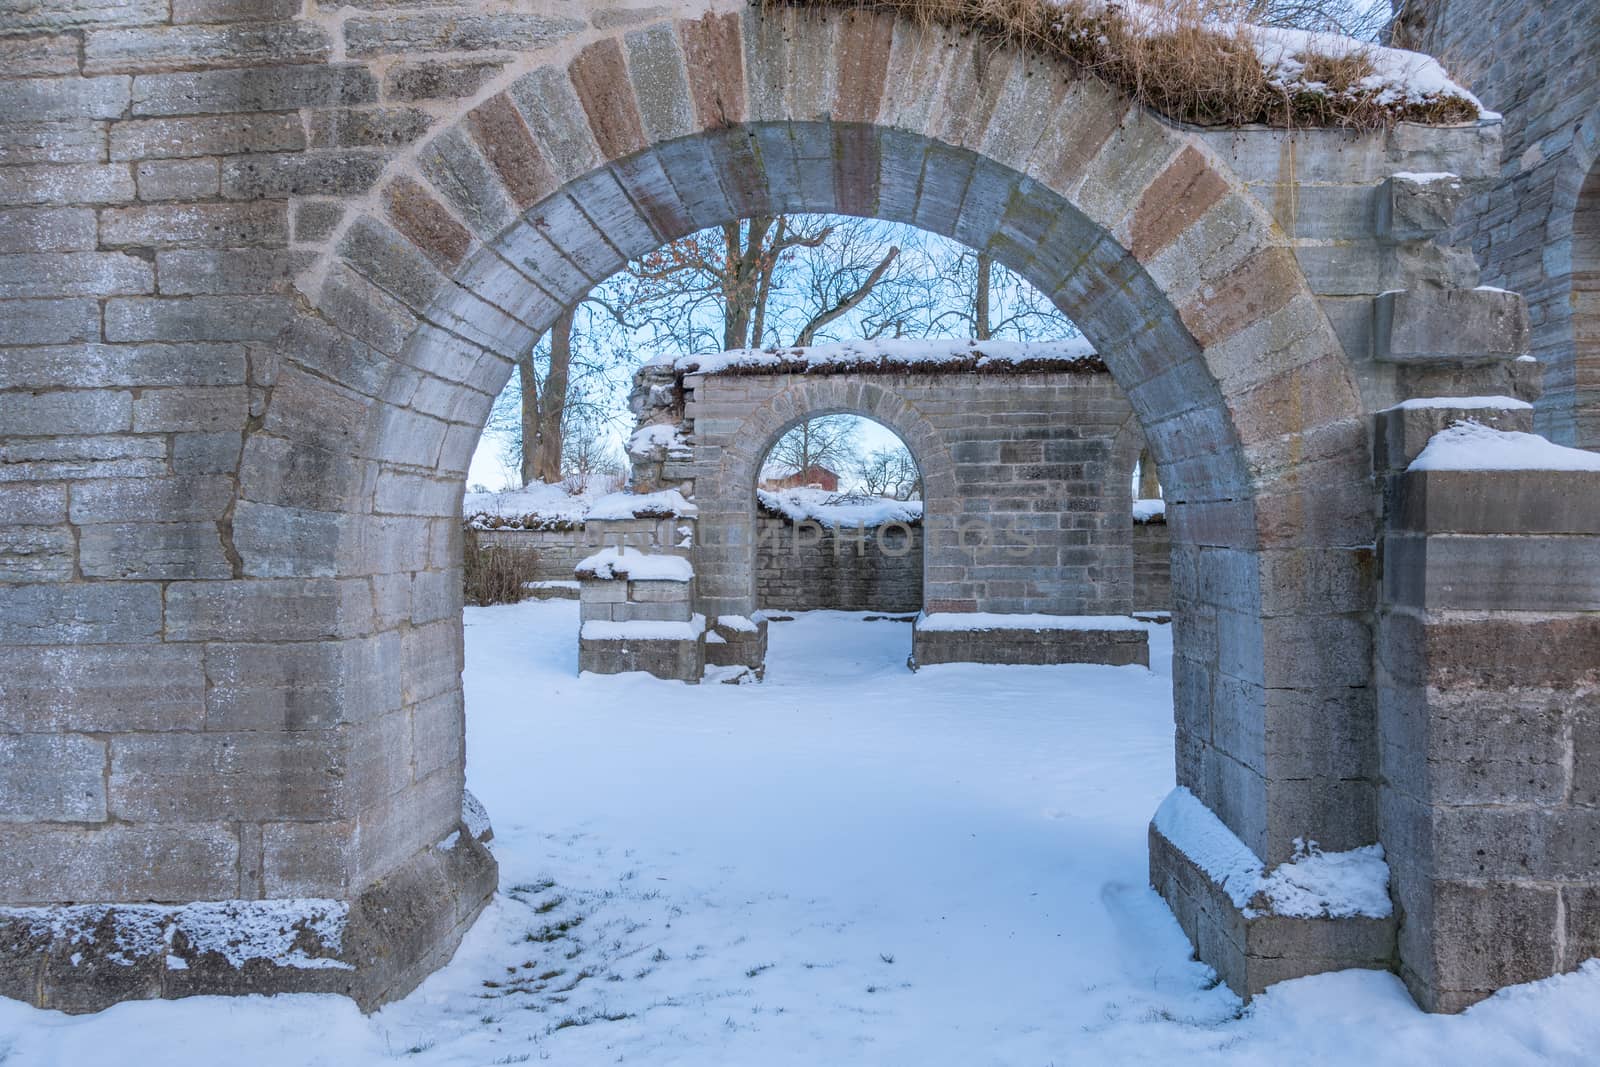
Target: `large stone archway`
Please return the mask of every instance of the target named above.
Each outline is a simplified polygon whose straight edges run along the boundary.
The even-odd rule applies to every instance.
[[[768,211],[842,212],[914,224],[988,251],[1046,293],[1089,335],[1130,400],[1161,471],[1173,534],[1177,777],[1265,865],[1288,859],[1299,837],[1338,851],[1377,842],[1372,549],[1379,531],[1367,413],[1434,379],[1397,377],[1371,361],[1374,295],[1434,278],[1429,258],[1395,254],[1404,242],[1430,247],[1442,225],[1400,236],[1375,230],[1370,204],[1403,193],[1392,173],[1483,170],[1493,136],[1478,128],[1367,133],[1182,130],[1057,62],[885,16],[686,2],[671,15],[614,4],[584,23],[563,14],[339,20],[345,64],[316,59],[282,78],[153,71],[72,93],[124,95],[133,107],[123,150],[142,160],[187,139],[286,146],[268,159],[247,153],[223,167],[235,206],[102,208],[97,240],[155,257],[161,293],[110,300],[94,314],[61,297],[61,338],[103,344],[72,397],[40,405],[60,433],[118,431],[84,473],[41,458],[24,501],[41,526],[69,528],[65,570],[5,586],[1,633],[24,648],[9,664],[23,674],[21,738],[40,753],[46,786],[14,805],[0,899],[19,904],[309,897],[353,902],[355,976],[342,985],[370,1004],[405,990],[450,950],[491,889],[492,869],[461,826],[462,747],[459,503],[469,455],[512,362],[564,307],[633,256],[702,227]],[[1238,911],[1198,891],[1199,867],[1168,846],[1155,876],[1205,957],[1244,993],[1297,972],[1387,960],[1333,933],[1307,947],[1254,944]],[[427,139],[396,148],[374,74],[408,48],[401,29],[462,53],[503,44],[518,56],[459,104],[430,104]],[[363,150],[317,151],[267,120],[238,129],[194,116],[310,109],[313,143],[357,139]],[[99,999],[181,992],[194,986],[154,964],[155,977]],[[73,977],[41,965],[28,995],[44,1001]],[[22,371],[24,388],[57,374],[42,355]],[[177,372],[150,346],[176,343],[190,362]],[[1354,248],[1359,271],[1328,253],[1330,234]],[[218,250],[255,240],[271,247],[234,259]],[[141,452],[140,431],[163,435],[160,458]],[[118,284],[148,294],[135,267]]]

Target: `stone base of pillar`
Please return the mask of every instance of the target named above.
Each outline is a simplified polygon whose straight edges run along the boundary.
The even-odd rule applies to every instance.
[[[0,995],[68,1013],[94,1012],[125,1000],[308,992],[345,994],[369,1012],[410,992],[428,975],[445,964],[496,890],[499,870],[492,855],[464,824],[453,834],[363,890],[354,900],[233,900],[178,905],[94,904],[0,909]]]
[[[749,668],[758,680],[763,676],[768,643],[768,621],[763,617],[754,618],[735,616],[720,616],[712,625],[706,641],[705,658],[707,666],[736,666]]]
[[[1198,959],[1212,967],[1228,988],[1247,1000],[1277,982],[1323,972],[1350,968],[1391,969],[1395,959],[1396,923],[1395,918],[1336,917],[1309,918],[1275,915],[1257,900],[1242,908],[1197,860],[1152,824],[1148,833],[1150,883],[1165,900],[1193,946]]]
[[[942,663],[961,662],[1032,665],[1074,663],[1092,663],[1114,665],[1149,665],[1148,633],[1144,625],[1127,616],[1078,616],[964,614],[920,614],[913,627],[912,668]]]

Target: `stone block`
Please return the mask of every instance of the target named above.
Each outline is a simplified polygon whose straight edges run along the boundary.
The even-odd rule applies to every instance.
[[[660,678],[698,684],[704,674],[706,641],[703,632],[692,639],[598,639],[579,637],[579,672],[599,674],[613,674],[643,671]]]
[[[145,73],[180,68],[248,66],[263,63],[314,63],[328,59],[332,47],[325,31],[316,24],[301,20],[268,22],[93,30],[84,36],[84,71],[89,74]]]
[[[1384,597],[1389,603],[1433,610],[1584,612],[1600,610],[1600,537],[1552,535],[1486,535],[1471,534],[1389,535],[1384,538]]]
[[[173,248],[177,247],[228,248],[256,245],[281,246],[288,241],[287,209],[280,203],[263,202],[247,204],[212,204],[150,205],[105,211],[100,216],[100,241],[106,247]],[[170,336],[158,340],[177,340]]]
[[[231,577],[233,566],[222,545],[217,522],[158,522],[111,523],[84,526],[79,534],[80,570],[85,577],[128,579],[214,579]]]
[[[174,159],[142,162],[135,164],[135,178],[140,200],[181,200],[213,198],[218,195],[220,183],[220,165],[215,159]]]
[[[64,77],[10,80],[0,85],[0,115],[23,117],[32,122],[68,119],[116,119],[122,117],[130,100],[131,80],[126,77]]]
[[[79,252],[67,253],[0,255],[0,289],[8,293],[8,298],[82,296],[101,297],[154,292],[154,275],[149,263],[136,257],[119,253]]]
[[[1484,288],[1476,289],[1411,289],[1386,292],[1374,298],[1374,359],[1388,363],[1488,362],[1514,359],[1529,351],[1529,327],[1527,309],[1520,294]]]
[[[202,640],[267,641],[323,640],[364,635],[373,629],[372,595],[367,581],[356,579],[264,579],[176,583],[167,590],[166,629],[169,640]]]
[[[205,719],[208,729],[286,731],[328,729],[342,722],[358,723],[401,707],[400,638],[394,632],[361,639],[283,644],[249,643],[209,643],[205,652]]]
[[[1467,183],[1453,175],[1424,182],[1414,177],[1391,176],[1383,183],[1378,196],[1377,233],[1389,241],[1416,241],[1433,239],[1450,230],[1457,209],[1468,193]]]
[[[351,760],[349,736],[339,730],[281,733],[261,731],[124,735],[111,738],[109,764],[103,764],[109,809],[116,818],[132,823],[180,824],[269,819],[318,820],[354,814],[347,773]]]
[[[161,587],[156,583],[127,583],[109,584],[50,583],[8,586],[0,585],[0,645],[103,644],[159,641],[162,633]]]
[[[359,16],[348,19],[344,25],[346,51],[351,57],[424,52],[465,52],[501,50],[537,51],[579,33],[586,25],[579,19],[539,14],[463,14],[452,11],[414,14],[387,13],[374,17]]]
[[[73,533],[69,527],[0,524],[0,582],[67,581],[73,579],[76,554]]]
[[[17,644],[0,649],[0,730],[75,731],[106,733],[198,728],[204,717],[206,678],[201,666],[201,647],[174,644],[35,646]]]
[[[1228,987],[1247,1001],[1275,982],[1344,968],[1390,969],[1394,959],[1396,922],[1394,918],[1303,918],[1283,916],[1252,907],[1257,913],[1246,915],[1196,860],[1152,826],[1149,833],[1150,882],[1167,902],[1202,960],[1212,966]]]
[[[305,129],[296,114],[255,114],[245,113],[137,119],[116,122],[110,128],[110,159],[115,160],[149,160],[302,150],[306,147]]]
[[[45,345],[99,341],[100,337],[99,304],[92,299],[35,299],[7,301],[6,315],[0,318],[0,345]],[[14,410],[20,406],[20,398],[10,398],[9,404]],[[13,433],[9,419],[0,419],[6,425],[8,433]],[[40,398],[29,398],[41,400],[45,405],[61,402]]]
[[[105,778],[106,742],[81,735],[32,733],[0,736],[0,823],[100,823],[107,818]]]
[[[1512,534],[1578,534],[1600,536],[1600,471],[1552,471],[1530,470],[1478,471],[1424,470],[1408,472],[1399,479],[1391,506],[1392,523],[1404,530],[1433,533]]]
[[[1503,407],[1466,407],[1451,403],[1450,397],[1440,397],[1425,404],[1414,401],[1383,409],[1374,415],[1374,467],[1379,472],[1404,470],[1419,455],[1433,435],[1462,420],[1469,419],[1498,430],[1529,432],[1533,431],[1533,411],[1530,405],[1517,404]]]
[[[0,250],[10,253],[81,251],[92,250],[97,246],[95,212],[90,208],[35,207],[0,210]]]
[[[304,64],[296,65],[160,74],[143,74],[133,78],[132,107],[134,117],[150,117],[285,111],[303,108],[342,107],[376,102],[378,89],[376,77],[362,65]]]
[[[277,197],[318,195],[335,196],[365,192],[376,181],[385,160],[370,153],[339,151],[318,152],[236,156],[223,160],[221,175],[221,190],[224,197],[232,199],[257,200]]]
[[[919,625],[914,628],[912,660],[917,667],[943,663],[964,662],[1011,664],[1090,663],[1148,665],[1148,632],[1143,629],[1047,629],[1003,628],[964,630],[928,630]]]
[[[428,60],[399,63],[389,69],[384,75],[384,95],[387,100],[410,101],[458,98],[472,96],[503,69],[507,61],[501,58],[475,59]]]
[[[91,827],[0,823],[0,848],[12,859],[0,869],[0,897],[13,905],[55,904],[64,900],[107,902],[163,900],[212,900],[233,898],[238,892],[238,839],[232,827],[212,824],[149,826],[118,825]]]

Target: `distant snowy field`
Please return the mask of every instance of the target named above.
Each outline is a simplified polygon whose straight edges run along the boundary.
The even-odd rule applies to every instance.
[[[1152,672],[1140,668],[939,666],[908,674],[909,625],[831,612],[773,624],[768,679],[762,686],[684,686],[638,676],[576,679],[576,604],[538,602],[466,611],[469,782],[493,816],[503,889],[450,964],[407,999],[367,1018],[340,997],[214,998],[125,1004],[98,1015],[71,1017],[0,1001],[0,1064],[12,1065],[460,1065],[515,1064],[1028,1066],[1121,1063],[1595,1063],[1600,1057],[1600,967],[1504,993],[1457,1018],[1422,1015],[1390,975],[1352,971],[1282,984],[1246,1008],[1213,981],[1146,880],[1145,826],[1172,783],[1169,629],[1152,629]]]

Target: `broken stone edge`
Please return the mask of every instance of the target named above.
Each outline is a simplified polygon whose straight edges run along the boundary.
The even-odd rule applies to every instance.
[[[71,1014],[95,1012],[126,1000],[173,999],[197,995],[235,995],[291,993],[332,993],[351,997],[365,1013],[406,995],[452,957],[459,943],[497,890],[499,867],[485,845],[462,822],[454,832],[367,887],[350,903],[341,938],[327,944],[308,928],[297,929],[295,944],[300,966],[256,956],[236,965],[217,951],[196,951],[178,936],[131,956],[118,942],[118,925],[134,922],[129,909],[149,910],[149,905],[108,904],[89,941],[38,920],[52,909],[14,909],[0,917],[0,995]]]

